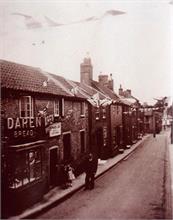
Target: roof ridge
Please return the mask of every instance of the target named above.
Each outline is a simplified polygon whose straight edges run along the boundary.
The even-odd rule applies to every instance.
[[[68,89],[59,81],[52,76],[50,76],[55,74],[49,74],[48,72],[44,71],[40,68],[41,73],[48,77],[48,79],[50,79],[57,85],[61,87],[61,89],[66,90],[64,91],[73,96],[75,95]]]
[[[99,93],[102,94],[106,99],[107,97],[105,94],[91,86],[90,86],[85,83],[82,84],[87,85],[85,86],[89,87],[96,91],[96,93]],[[92,81],[93,81],[93,80],[92,79]]]

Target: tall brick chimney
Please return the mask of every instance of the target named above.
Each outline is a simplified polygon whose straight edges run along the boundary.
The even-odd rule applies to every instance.
[[[114,91],[114,83],[112,78],[112,74],[110,74],[110,78],[108,82],[108,88],[113,91]]]
[[[125,95],[124,94],[123,89],[121,84],[120,83],[119,94],[121,96]]]
[[[80,82],[83,83],[88,84],[86,85],[91,85],[91,81],[93,80],[93,67],[91,61],[92,60],[88,57],[85,57],[83,61],[80,65]]]
[[[108,79],[108,75],[104,74],[99,73],[101,74],[98,76],[99,85],[100,84],[102,86],[108,87],[109,82]]]
[[[131,90],[129,89],[125,90],[127,91],[128,97],[131,97]]]

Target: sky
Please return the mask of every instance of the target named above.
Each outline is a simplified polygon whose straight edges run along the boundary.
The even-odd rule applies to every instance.
[[[143,102],[154,103],[156,98],[167,96],[173,97],[173,34],[173,2],[169,0],[127,0],[85,1],[31,0],[15,0],[11,1],[7,0],[0,0],[0,59],[2,59],[40,68],[51,73],[57,74],[71,80],[80,81],[80,64],[88,54],[92,61],[93,67],[93,74],[94,80],[97,80],[99,74],[113,74],[115,92],[117,93],[120,85],[125,89],[131,89],[134,96],[138,98]]]

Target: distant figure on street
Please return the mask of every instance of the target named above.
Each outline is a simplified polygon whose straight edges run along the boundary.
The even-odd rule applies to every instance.
[[[89,155],[86,162],[85,167],[86,178],[85,179],[85,189],[93,189],[94,187],[94,182],[95,176],[97,169],[98,163],[98,159],[95,155],[95,158],[92,153],[89,153]]]

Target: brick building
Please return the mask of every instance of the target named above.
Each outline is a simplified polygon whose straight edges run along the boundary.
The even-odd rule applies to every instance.
[[[39,69],[2,60],[0,61],[1,71],[1,89],[2,93],[1,102],[2,138],[2,197],[3,211],[8,213],[22,210],[39,200],[43,196],[46,191],[60,183],[60,165],[66,161],[70,162],[77,168],[78,166],[89,150],[89,132],[88,103],[86,99],[74,86],[72,82],[61,77],[50,74]],[[4,209],[8,206],[8,210]]]
[[[90,111],[91,121],[90,125],[91,137],[92,143],[99,158],[106,159],[116,154],[122,147],[123,140],[122,129],[122,106],[119,101],[119,97],[115,93],[112,77],[110,74],[110,80],[108,75],[99,74],[98,78],[98,82],[93,80],[93,67],[90,58],[84,58],[84,59],[80,66],[80,75],[81,81],[80,86],[85,89],[85,93],[91,95],[91,101],[94,100],[97,104],[92,106]]]
[[[139,101],[131,95],[131,90],[124,91],[120,87],[118,96],[114,91],[114,84],[112,79],[112,75],[102,74],[98,75],[98,81],[93,81],[93,67],[90,58],[85,58],[80,66],[80,82],[75,82],[58,75],[51,74],[40,69],[2,60],[0,61],[1,71],[1,87],[2,95],[1,100],[2,160],[2,210],[6,213],[21,211],[36,202],[40,200],[45,193],[52,188],[61,183],[60,168],[66,162],[71,163],[74,168],[77,175],[83,172],[83,163],[89,151],[95,152],[100,159],[105,159],[115,156],[119,151],[123,152],[127,145],[131,145],[137,139],[139,131]]]
[[[119,92],[119,96],[121,101],[123,105],[123,115],[122,113],[123,121],[123,135],[124,145],[125,147],[129,147],[138,140],[142,132],[141,123],[143,123],[141,114],[139,110],[141,106],[141,105],[138,99],[133,96],[132,97],[131,90],[129,89],[123,91],[123,89],[121,85],[120,84]]]

